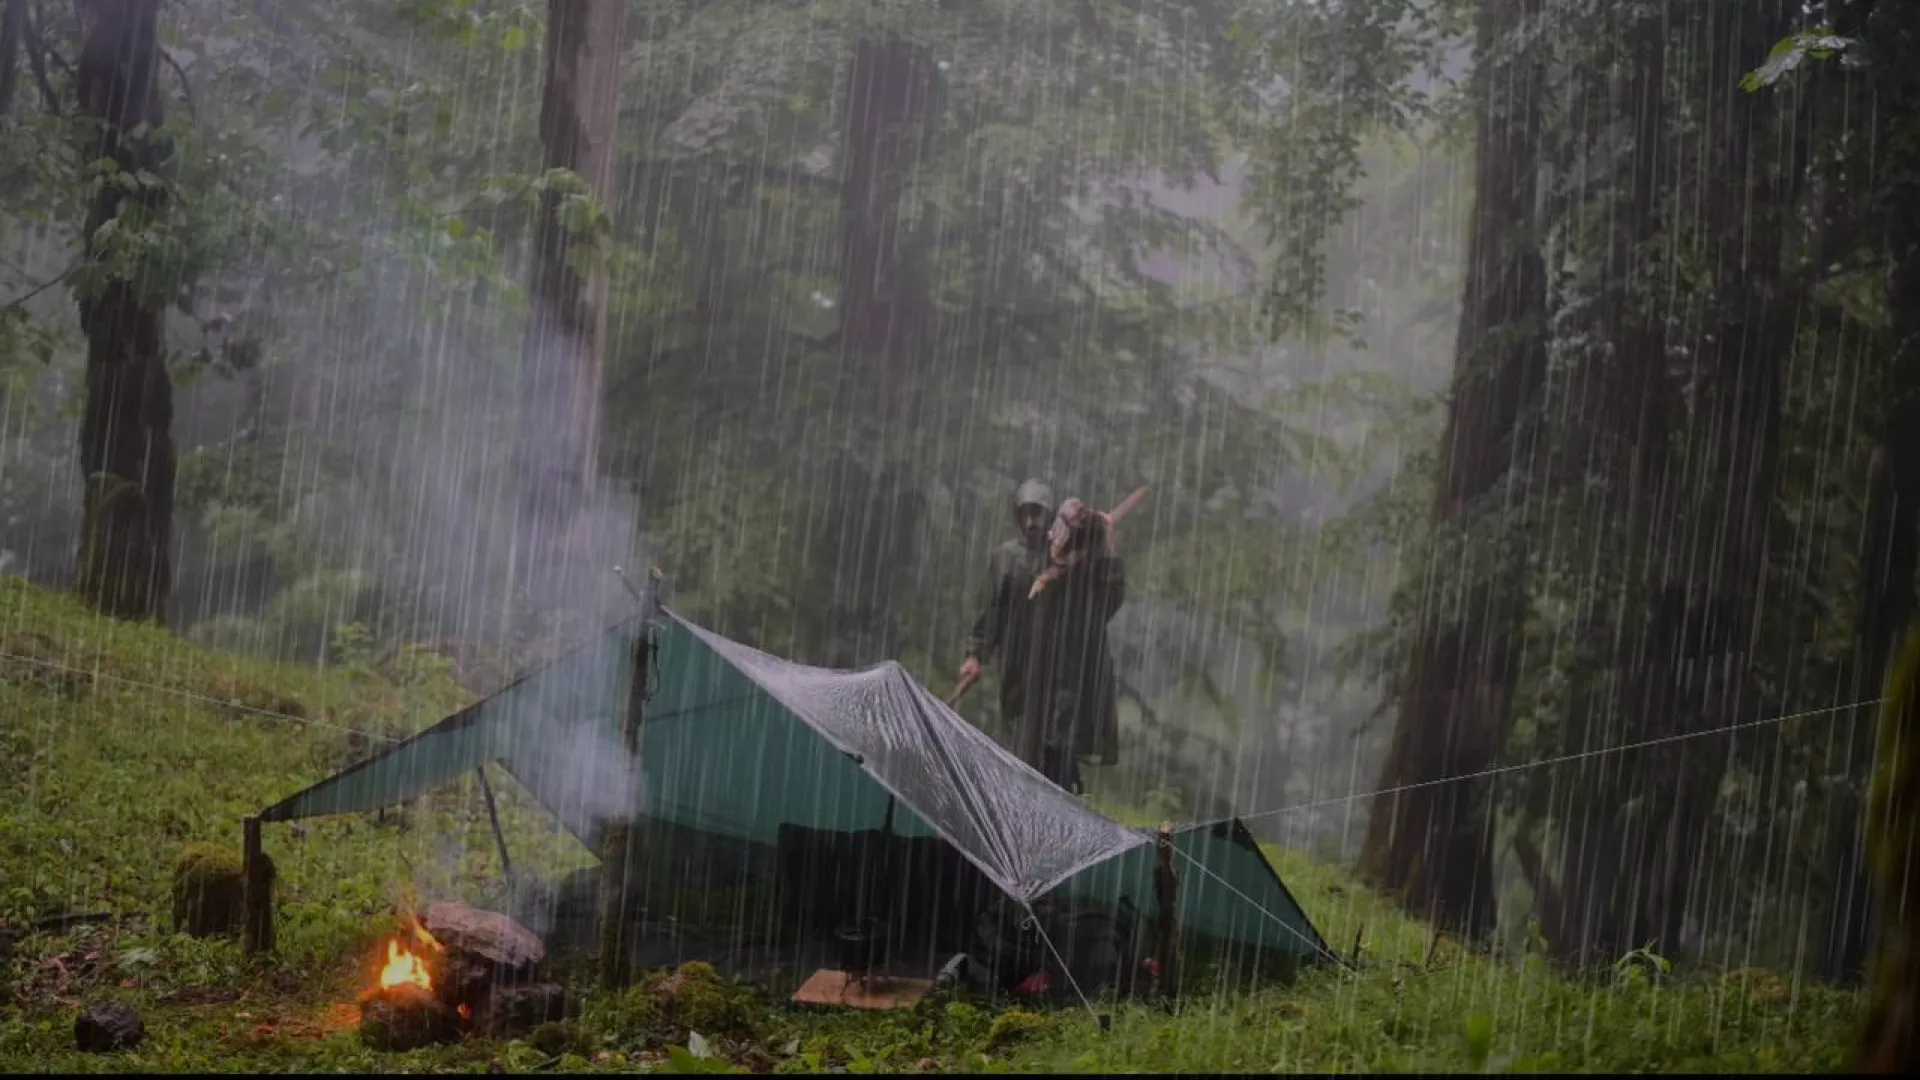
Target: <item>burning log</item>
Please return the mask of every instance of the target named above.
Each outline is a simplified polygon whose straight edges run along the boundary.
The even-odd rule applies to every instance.
[[[471,1013],[444,999],[431,970],[430,955],[443,952],[438,941],[415,920],[411,943],[398,937],[387,942],[385,963],[378,972],[378,987],[363,996],[360,1029],[361,1042],[373,1050],[404,1051],[430,1045],[456,1041],[463,1035],[463,1022]]]
[[[411,982],[403,982],[391,987],[383,987],[375,997],[363,1006],[359,1034],[363,1044],[374,1050],[401,1052],[426,1046],[457,1041],[462,1035],[461,1016],[437,997],[430,988]]]
[[[540,1024],[564,1018],[568,1006],[563,988],[537,979],[545,951],[538,937],[506,916],[454,903],[430,905],[423,918],[414,920],[410,933],[388,941],[376,988],[363,995],[362,1042],[377,1049],[400,1050],[458,1039],[470,1031],[503,1038],[522,1037]]]

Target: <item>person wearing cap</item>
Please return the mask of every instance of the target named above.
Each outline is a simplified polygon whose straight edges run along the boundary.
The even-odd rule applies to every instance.
[[[1063,789],[1080,793],[1082,761],[1110,767],[1117,759],[1117,695],[1106,627],[1125,599],[1125,565],[1108,543],[1091,558],[1074,565],[1036,599],[1030,595],[1035,580],[1049,563],[1048,531],[1057,508],[1050,488],[1036,480],[1028,480],[1015,492],[1015,516],[1023,534],[994,551],[988,601],[968,637],[966,658],[959,677],[967,685],[997,656],[1002,666],[1001,717],[1011,734],[1014,753]]]
[[[1002,723],[1017,729],[1025,714],[1026,661],[1029,653],[1029,589],[1047,562],[1047,533],[1056,507],[1052,490],[1036,478],[1020,483],[1014,498],[1014,517],[1021,535],[998,546],[991,555],[988,600],[974,623],[966,641],[966,654],[959,678],[964,684],[977,679],[983,666],[998,659],[1001,665],[1000,700]]]

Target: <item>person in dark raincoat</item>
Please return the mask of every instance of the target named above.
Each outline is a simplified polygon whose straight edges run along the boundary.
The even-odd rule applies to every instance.
[[[1077,794],[1081,789],[1081,761],[1110,766],[1117,758],[1117,681],[1108,640],[1108,624],[1125,600],[1125,564],[1115,551],[1110,525],[1103,540],[1085,553],[1084,557],[1027,604],[1028,635],[1022,708],[1015,752],[1054,783]]]
[[[1055,510],[1054,496],[1048,486],[1034,478],[1021,483],[1015,494],[1014,513],[1022,535],[997,547],[992,554],[987,603],[976,619],[966,641],[966,655],[959,679],[964,683],[977,678],[981,668],[997,659],[1002,664],[1000,698],[1002,722],[1017,732],[1023,719],[1029,634],[1029,591],[1033,581],[1047,563],[1047,531]]]

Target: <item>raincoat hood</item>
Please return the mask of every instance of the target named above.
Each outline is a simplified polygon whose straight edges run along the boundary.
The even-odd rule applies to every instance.
[[[1016,512],[1028,505],[1038,505],[1049,515],[1056,510],[1053,493],[1046,484],[1036,479],[1029,479],[1021,484],[1015,493],[1014,508]]]

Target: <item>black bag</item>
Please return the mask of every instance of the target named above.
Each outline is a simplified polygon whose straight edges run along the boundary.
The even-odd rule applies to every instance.
[[[1024,980],[1044,970],[1049,978],[1048,994],[1073,997],[1075,986],[1090,999],[1110,990],[1129,993],[1135,976],[1132,941],[1125,908],[1118,914],[1091,907],[1076,908],[1044,899],[1033,907],[1031,917],[1024,907],[1006,900],[983,909],[975,924],[975,961],[993,987],[1012,993]]]

